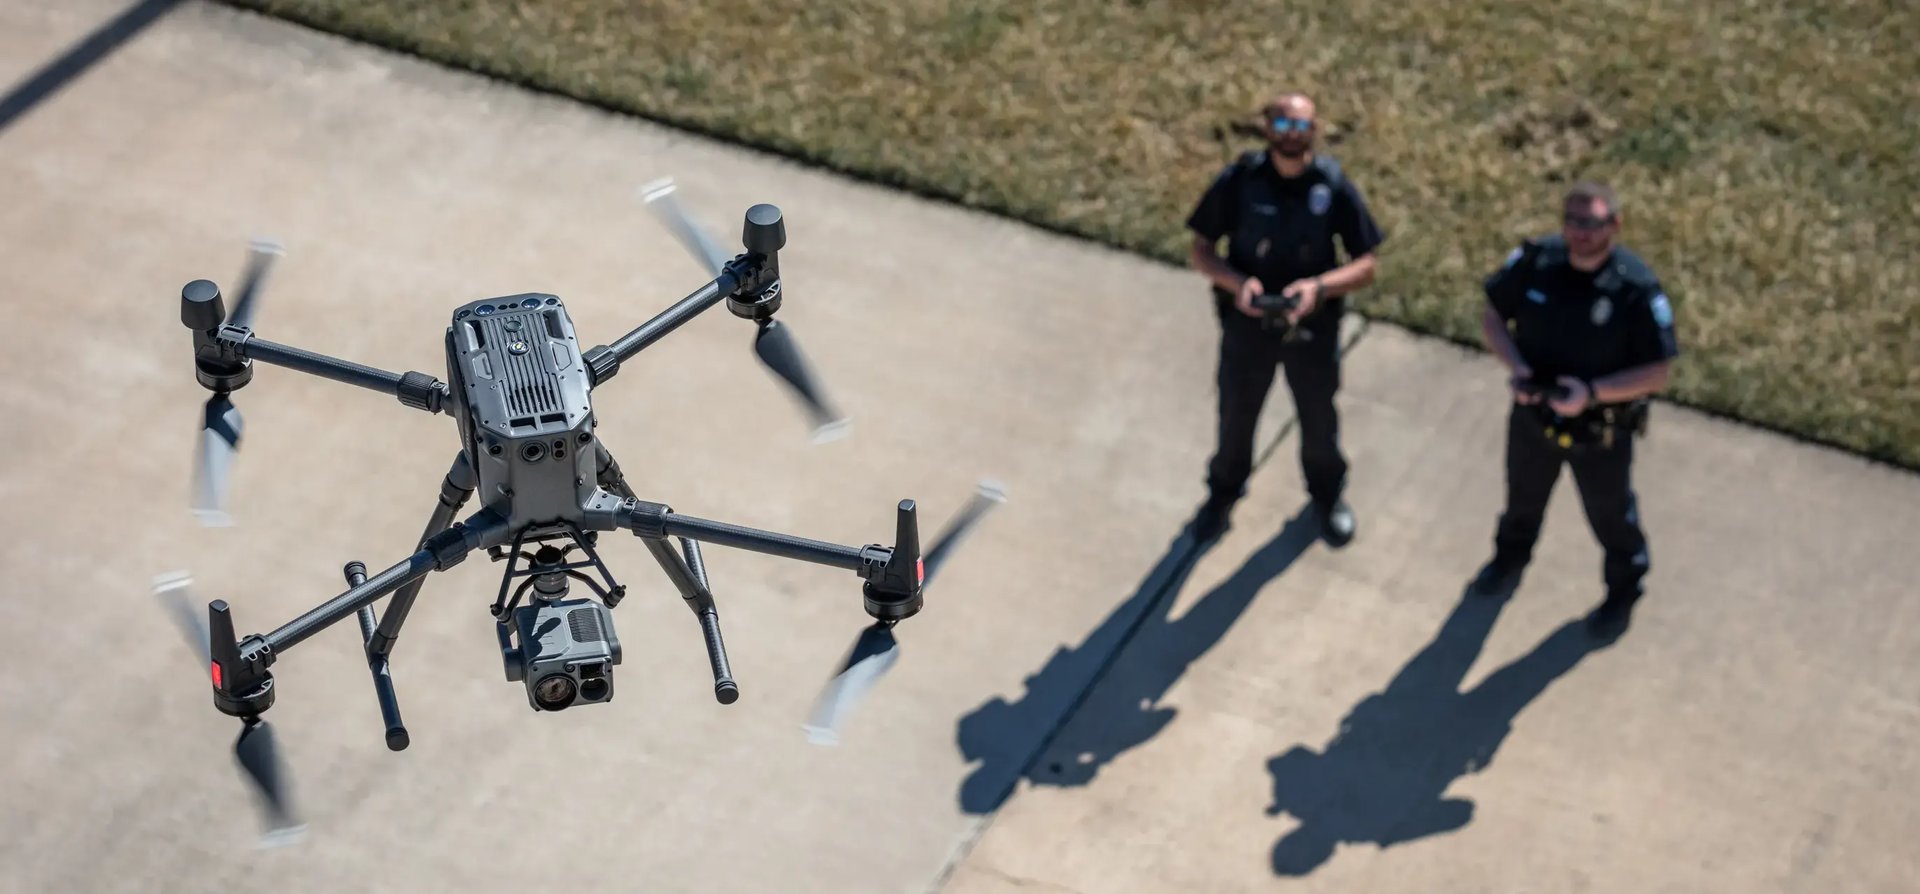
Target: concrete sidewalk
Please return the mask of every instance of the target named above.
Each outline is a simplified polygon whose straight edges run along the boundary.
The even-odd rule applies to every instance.
[[[1910,545],[1920,521],[1920,483],[1907,475],[1661,406],[1637,464],[1642,516],[1654,542],[1650,590],[1627,634],[1609,647],[1590,640],[1579,621],[1601,598],[1600,558],[1569,479],[1562,477],[1537,559],[1518,593],[1504,604],[1462,597],[1487,551],[1500,488],[1501,379],[1494,364],[1375,324],[1354,354],[1344,408],[1364,535],[1340,553],[1302,546],[1295,529],[1265,526],[1237,531],[1210,552],[1131,643],[952,877],[952,894],[1010,891],[1899,892],[1920,886],[1920,859],[1908,844],[1920,830],[1920,560]],[[1254,498],[1286,503],[1289,472],[1269,466]]]
[[[184,2],[0,127],[0,254],[14,292],[0,402],[20,449],[0,477],[11,593],[48,610],[16,637],[0,685],[8,748],[0,752],[0,891],[406,890],[518,891],[563,880],[619,890],[760,892],[1329,890],[1890,891],[1914,887],[1920,686],[1916,478],[1662,406],[1638,468],[1657,569],[1633,631],[1603,652],[1561,627],[1598,599],[1599,555],[1564,484],[1526,588],[1508,605],[1456,607],[1498,512],[1500,380],[1490,360],[1372,325],[1351,353],[1343,405],[1362,539],[1335,553],[1287,522],[1302,500],[1291,440],[1279,440],[1228,536],[1201,554],[1182,535],[1211,445],[1214,330],[1197,276],[220,8]],[[536,716],[502,673],[487,615],[502,569],[478,559],[431,578],[395,652],[394,680],[414,744],[389,753],[350,623],[282,656],[274,720],[311,830],[300,848],[254,852],[255,819],[229,753],[237,725],[209,705],[203,671],[146,590],[155,573],[190,567],[201,599],[228,598],[244,632],[269,630],[340,591],[347,559],[381,568],[410,551],[455,448],[452,424],[367,391],[267,367],[236,398],[247,428],[234,482],[236,529],[198,529],[185,511],[192,440],[206,393],[194,384],[177,292],[188,279],[236,280],[249,236],[271,234],[288,245],[256,321],[262,336],[391,370],[444,375],[440,341],[449,308],[475,298],[540,290],[562,295],[590,344],[611,341],[701,284],[705,275],[644,211],[634,189],[667,174],[728,245],[747,205],[778,203],[788,216],[786,320],[855,428],[849,441],[809,446],[802,417],[750,354],[750,326],[716,309],[652,348],[595,397],[603,434],[640,494],[692,514],[856,545],[890,540],[893,502],[916,497],[929,538],[986,474],[1011,490],[900,633],[905,655],[834,750],[806,745],[797,724],[865,619],[853,575],[734,550],[707,551],[742,701],[714,705],[697,627],[641,549],[616,541],[601,551],[632,596],[614,613],[626,654],[609,707]],[[128,6],[92,1],[0,7],[0,84],[22,83]],[[1262,438],[1285,436],[1285,394],[1277,390]]]

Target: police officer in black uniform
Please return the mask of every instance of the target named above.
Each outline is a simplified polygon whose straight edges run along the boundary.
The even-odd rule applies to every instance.
[[[1532,556],[1551,492],[1563,464],[1570,466],[1590,526],[1604,552],[1605,599],[1588,618],[1593,633],[1607,638],[1624,631],[1651,561],[1629,476],[1635,439],[1644,429],[1648,400],[1665,386],[1678,351],[1671,306],[1658,277],[1634,252],[1617,242],[1621,214],[1614,193],[1602,183],[1576,184],[1564,198],[1562,233],[1528,240],[1511,252],[1503,266],[1486,279],[1483,330],[1489,346],[1511,371],[1514,397],[1506,440],[1506,505],[1496,527],[1494,556],[1472,586],[1482,594],[1509,593]]]
[[[1354,535],[1354,513],[1342,497],[1349,467],[1339,447],[1335,394],[1340,384],[1339,329],[1347,293],[1373,282],[1374,250],[1385,240],[1361,194],[1334,158],[1315,150],[1315,107],[1309,96],[1285,92],[1261,109],[1267,148],[1245,153],[1218,174],[1186,221],[1194,233],[1190,260],[1209,279],[1223,333],[1217,377],[1219,423],[1217,449],[1208,466],[1209,497],[1196,522],[1196,532],[1204,541],[1224,531],[1231,506],[1243,495],[1252,464],[1256,423],[1278,368],[1283,369],[1297,412],[1303,477],[1329,542],[1342,546]],[[1224,259],[1216,249],[1222,237],[1229,241]],[[1343,249],[1348,260],[1341,262],[1335,248]]]

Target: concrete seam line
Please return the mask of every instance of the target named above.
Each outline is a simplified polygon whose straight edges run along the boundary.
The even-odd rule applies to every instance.
[[[1101,659],[1098,667],[1069,703],[1065,710],[1057,714],[1050,728],[1020,765],[1009,788],[1001,793],[994,808],[974,820],[949,852],[948,856],[924,890],[924,894],[937,894],[950,880],[953,874],[968,856],[1006,803],[1018,792],[1020,780],[1029,777],[1035,765],[1085,703],[1090,694],[1099,687],[1149,616],[1162,607],[1164,602],[1180,588],[1174,582],[1184,577],[1172,574],[1169,581],[1154,592],[1118,639],[1115,645]],[[1289,415],[1265,451],[1256,457],[1253,468],[1258,471],[1272,452],[1289,434],[1297,422],[1297,415]],[[1354,331],[1342,343],[1342,355],[1356,347],[1369,328],[1366,318],[1357,316]],[[1175,567],[1190,561],[1198,544],[1192,544],[1184,551]]]

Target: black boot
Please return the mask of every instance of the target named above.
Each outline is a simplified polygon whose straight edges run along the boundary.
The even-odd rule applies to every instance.
[[[1525,564],[1502,557],[1496,556],[1483,567],[1469,586],[1469,590],[1473,595],[1485,598],[1507,598],[1516,590],[1524,571]]]
[[[1205,544],[1219,537],[1228,530],[1230,512],[1235,500],[1228,498],[1223,498],[1216,495],[1209,498],[1196,515],[1191,526],[1196,543]]]
[[[1636,592],[1610,592],[1606,598],[1587,618],[1587,626],[1590,634],[1601,640],[1615,640],[1626,631],[1630,624],[1632,609],[1642,594]]]
[[[1344,500],[1337,499],[1329,505],[1316,503],[1316,508],[1321,522],[1325,540],[1334,547],[1343,547],[1352,541],[1357,528],[1357,521],[1351,508]]]

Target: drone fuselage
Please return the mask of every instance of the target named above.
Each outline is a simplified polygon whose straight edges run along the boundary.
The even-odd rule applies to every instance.
[[[599,488],[590,377],[571,319],[557,296],[541,293],[528,293],[472,302],[455,309],[446,336],[450,408],[461,429],[464,447],[475,471],[477,500],[500,509],[509,529],[537,534],[570,526],[588,527],[587,508],[604,501],[607,495]]]

